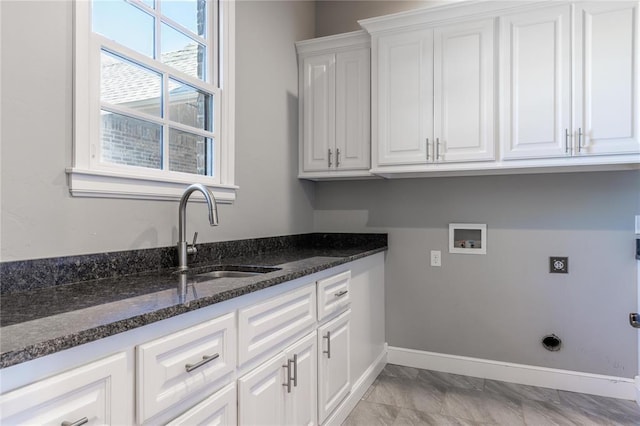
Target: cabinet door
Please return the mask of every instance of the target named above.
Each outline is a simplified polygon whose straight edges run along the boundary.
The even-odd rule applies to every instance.
[[[282,353],[270,360],[238,380],[238,415],[239,425],[285,425],[285,412],[284,403],[286,390],[286,373],[287,357]]]
[[[177,418],[167,424],[167,426],[174,426],[183,425],[187,426],[204,425],[217,425],[221,426],[226,425],[232,426],[237,424],[237,400],[235,383],[232,383],[227,386],[206,399]]]
[[[434,30],[434,136],[436,140],[434,146],[434,161],[466,161],[493,160],[495,147],[494,132],[495,123],[494,116],[494,18],[481,21],[446,26]]]
[[[336,105],[335,166],[337,170],[370,169],[370,50],[365,48],[341,52],[336,54]]]
[[[202,398],[229,383],[231,375],[235,368],[236,346],[235,313],[229,313],[218,318],[141,345],[137,346],[137,386],[138,422],[142,423],[171,406],[191,397]],[[212,357],[206,362],[205,357]]]
[[[638,55],[639,50],[638,23],[638,2],[604,2],[582,3],[575,4],[576,16],[576,36],[576,104],[577,108],[576,137],[580,136],[580,146],[576,145],[577,155],[631,153],[640,151],[640,109],[638,103],[639,66]],[[582,135],[577,134],[581,130]]]
[[[433,30],[427,29],[379,36],[378,42],[377,79],[377,113],[377,165],[422,164],[427,163],[427,139],[432,140],[433,136]]]
[[[333,320],[318,328],[318,393],[318,409],[319,423],[323,422],[328,416],[340,403],[351,390],[350,375],[350,329],[349,324],[351,311],[349,310]]]
[[[127,366],[126,355],[122,353],[109,357],[27,386],[0,396],[1,425],[54,425],[58,426],[64,422],[72,423],[87,420],[82,424],[93,425],[116,425],[129,424],[133,421],[131,403],[133,382],[127,379]]]
[[[557,157],[571,154],[571,143],[565,132],[571,132],[571,10],[569,4],[518,13],[501,17],[501,76],[502,80],[501,97],[503,103],[502,116],[502,136],[503,158],[510,159]]]
[[[303,80],[302,94],[303,98],[303,167],[304,171],[325,171],[331,168],[335,160],[335,54],[323,54],[304,58],[302,66]]]
[[[285,354],[288,360],[295,360],[293,366],[296,380],[291,392],[286,394],[286,424],[291,425],[304,425],[311,426],[317,424],[317,333],[313,332],[286,350]]]

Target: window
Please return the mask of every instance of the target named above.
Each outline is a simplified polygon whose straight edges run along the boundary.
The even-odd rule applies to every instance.
[[[197,182],[210,186],[219,201],[234,201],[236,188],[233,181],[233,25],[234,0],[77,0],[75,4],[74,49],[74,132],[73,168],[68,169],[70,190],[74,196],[173,199],[179,198],[186,184]]]

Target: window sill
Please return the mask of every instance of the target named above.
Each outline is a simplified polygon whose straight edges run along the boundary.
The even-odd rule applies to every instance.
[[[229,204],[235,202],[237,186],[233,185],[222,185],[209,182],[206,177],[199,176],[180,178],[182,177],[174,177],[167,179],[161,179],[130,174],[73,168],[67,168],[69,190],[72,196],[79,197],[114,198],[153,200],[179,200],[187,186],[194,183],[201,183],[207,186],[213,193],[217,202]]]

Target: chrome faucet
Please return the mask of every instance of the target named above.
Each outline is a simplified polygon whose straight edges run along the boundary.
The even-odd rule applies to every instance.
[[[218,221],[217,204],[214,196],[211,191],[201,184],[191,184],[185,191],[180,199],[179,210],[179,240],[177,244],[179,261],[179,270],[188,270],[187,259],[188,254],[195,254],[197,251],[195,245],[197,238],[197,231],[194,235],[194,239],[192,244],[188,244],[185,237],[186,231],[186,208],[187,202],[191,194],[196,191],[200,191],[204,196],[207,203],[209,215],[209,221],[211,226],[218,226]]]

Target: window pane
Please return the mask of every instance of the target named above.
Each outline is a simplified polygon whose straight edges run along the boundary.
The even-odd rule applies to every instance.
[[[126,107],[141,112],[160,117],[162,116],[162,75],[102,50],[101,55],[101,101]]]
[[[212,148],[213,144],[211,139],[174,129],[170,129],[169,144],[169,169],[173,171],[212,176],[213,152]]]
[[[209,131],[213,131],[212,126],[212,114],[213,96],[190,86],[181,83],[170,78],[169,85],[169,119],[176,122],[186,125]]]
[[[206,33],[206,0],[182,0],[178,1],[163,1],[161,4],[161,11],[163,15],[182,25],[194,33],[204,37]]]
[[[101,161],[116,164],[135,166],[157,169],[162,169],[162,126],[153,123],[109,112],[102,110],[101,115]]]
[[[202,80],[205,80],[205,74],[206,52],[205,47],[189,37],[165,24],[161,25],[161,46],[162,62],[182,72]]]
[[[136,7],[123,1],[105,0],[94,0],[92,4],[92,21],[93,31],[102,35],[138,52],[150,57],[154,58],[154,18]]]

